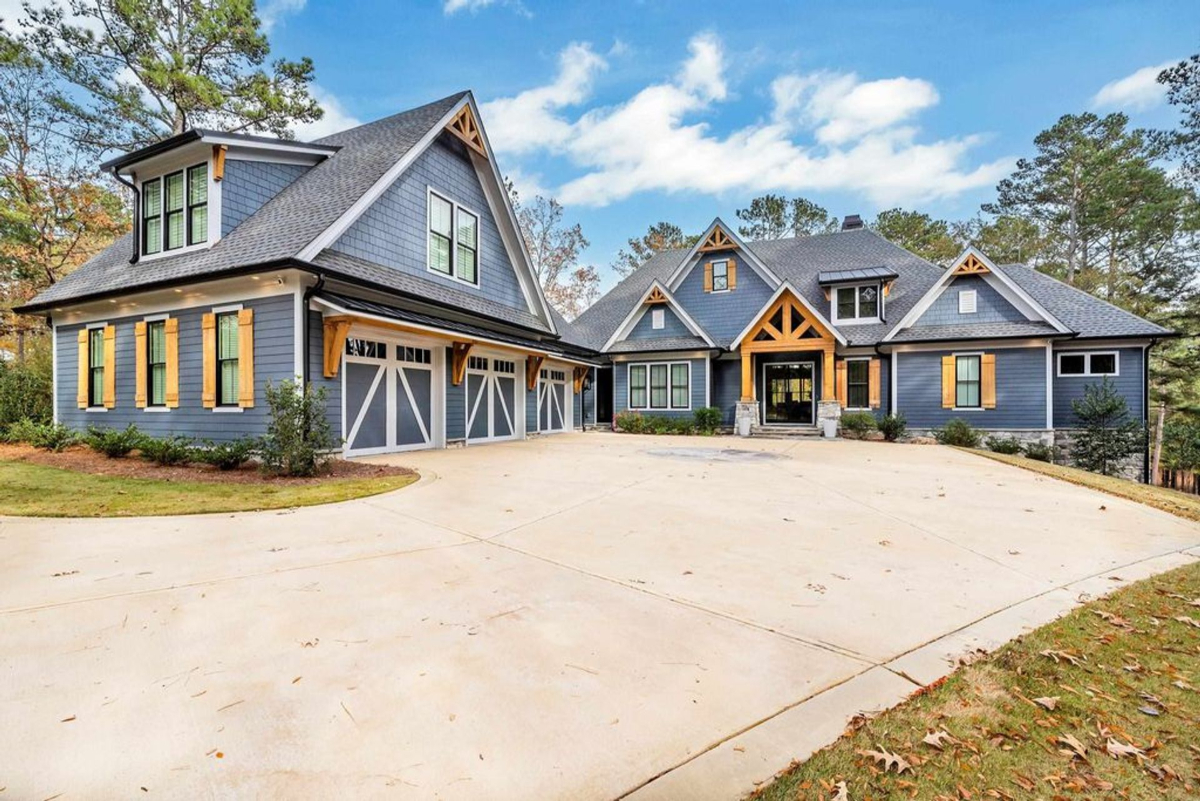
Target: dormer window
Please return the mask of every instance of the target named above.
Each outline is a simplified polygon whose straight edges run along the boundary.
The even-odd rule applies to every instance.
[[[874,322],[880,320],[880,291],[878,283],[860,285],[835,287],[833,295],[833,322]]]
[[[208,164],[203,163],[141,182],[142,221],[142,253],[147,256],[188,247],[207,244],[209,238],[208,219]]]

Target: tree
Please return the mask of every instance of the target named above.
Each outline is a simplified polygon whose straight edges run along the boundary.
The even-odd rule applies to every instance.
[[[87,143],[109,149],[132,150],[200,125],[228,131],[255,130],[289,138],[291,124],[319,120],[324,112],[308,90],[314,75],[311,59],[277,59],[264,69],[270,49],[252,0],[67,0],[66,8],[55,2],[41,9],[25,4],[28,45],[63,81],[81,91],[60,91],[56,101],[80,120],[97,137]]]
[[[960,244],[951,233],[949,223],[919,212],[894,208],[880,213],[869,226],[886,239],[935,264],[948,266],[961,250]]]
[[[510,180],[506,185],[533,268],[548,300],[566,319],[573,319],[598,298],[600,278],[595,266],[579,264],[580,255],[590,244],[584,235],[580,224],[568,225],[563,222],[564,209],[556,199],[536,196],[530,205],[523,205],[513,184]]]
[[[789,236],[797,237],[836,231],[838,227],[837,219],[831,217],[825,208],[807,199],[799,197],[790,200],[780,195],[767,194],[752,199],[749,208],[736,210],[736,216],[746,224],[739,227],[739,234],[744,237],[757,240],[782,238]]]
[[[661,251],[680,248],[692,248],[699,239],[699,235],[686,235],[680,227],[665,221],[650,226],[646,234],[639,238],[629,238],[628,249],[621,249],[612,265],[613,271],[622,278],[628,276],[649,259]]]
[[[1170,104],[1178,107],[1184,116],[1177,130],[1160,132],[1158,140],[1180,159],[1180,173],[1194,185],[1200,184],[1200,54],[1196,54],[1163,71],[1156,80],[1168,87],[1167,98]]]
[[[1072,407],[1081,427],[1071,448],[1071,460],[1080,468],[1106,475],[1120,475],[1126,460],[1137,452],[1144,444],[1144,430],[1138,422],[1130,418],[1126,400],[1106,376],[1102,383],[1085,386],[1084,398],[1072,401]]]
[[[962,247],[972,246],[984,253],[997,264],[1021,263],[1033,267],[1039,267],[1047,257],[1052,245],[1037,224],[1027,218],[1011,215],[1002,215],[986,220],[980,216],[951,224],[951,233]]]

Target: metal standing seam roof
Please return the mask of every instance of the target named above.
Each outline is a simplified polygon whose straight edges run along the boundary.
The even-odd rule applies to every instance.
[[[898,274],[894,270],[881,266],[835,271],[823,271],[818,274],[818,283],[822,285],[842,283],[863,280],[887,280],[897,278]]]

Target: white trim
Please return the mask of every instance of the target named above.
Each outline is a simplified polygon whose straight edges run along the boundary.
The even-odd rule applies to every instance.
[[[335,154],[337,148],[315,147],[308,143],[283,140],[276,142],[270,142],[242,139],[232,136],[224,136],[220,134],[205,134],[199,140],[204,143],[251,150],[258,149],[269,151],[277,151],[318,156],[324,159]]]
[[[790,291],[800,304],[807,310],[828,330],[832,333],[836,341],[844,346],[848,344],[845,337],[787,281],[783,281],[768,300],[753,314],[750,322],[733,341],[729,348],[730,352],[738,348],[744,338],[758,323],[760,319],[765,313],[782,295],[785,290]],[[803,341],[799,340],[797,350],[803,350]]]
[[[626,410],[630,411],[659,413],[666,412],[692,412],[692,370],[691,361],[677,359],[673,361],[643,361],[626,363],[627,402]],[[667,407],[655,407],[651,405],[651,366],[667,366]],[[672,399],[672,385],[671,381],[672,367],[685,364],[687,368],[687,393],[688,403],[686,407],[679,407],[671,405]],[[636,366],[646,366],[646,406],[632,406],[632,392],[631,369]]]
[[[706,365],[705,370],[706,374],[705,389],[705,400],[704,405],[706,408],[711,407],[711,390],[713,381],[712,366],[712,358],[711,353],[706,355]]]
[[[651,326],[652,330],[661,330],[665,329],[665,309],[660,306],[650,309],[651,317]]]
[[[211,155],[203,156],[199,154],[186,160],[181,166],[171,165],[161,168],[151,177],[136,180],[138,202],[136,207],[138,239],[136,246],[139,262],[151,262],[159,259],[210,248],[221,239],[221,211],[220,194],[221,182],[215,180],[213,173],[213,161]],[[206,167],[206,190],[207,236],[203,242],[192,244],[187,242],[190,231],[189,202],[190,172],[193,168],[202,165]],[[181,172],[184,180],[182,213],[184,221],[184,243],[181,247],[166,250],[167,219],[165,177]],[[158,181],[160,188],[160,250],[152,254],[144,252],[144,227],[146,218],[143,213],[144,185]]]
[[[51,316],[52,344],[51,350],[52,364],[52,420],[56,425],[59,421],[58,398],[58,384],[59,362],[58,353],[59,347],[57,322]],[[76,340],[76,348],[79,344]]]
[[[445,446],[444,344],[416,335],[397,335],[397,332],[353,323],[347,338],[377,341],[384,345],[384,355],[380,357],[354,356],[343,353],[340,373],[341,393],[341,428],[343,456],[351,457],[441,448]],[[385,441],[383,445],[355,449],[350,446],[358,434],[359,422],[374,396],[370,391],[354,422],[347,419],[347,398],[346,383],[349,364],[377,366],[376,380],[383,381],[385,394]],[[400,392],[405,394],[414,413],[422,442],[399,444],[400,434],[396,426]],[[427,428],[408,380],[408,371],[426,371],[430,377],[429,402],[429,423]],[[402,347],[430,350],[430,363],[406,362],[398,359],[397,350]]]
[[[146,404],[139,411],[153,413],[172,412],[172,407],[166,405],[164,396],[164,403],[160,405],[151,405],[150,398],[149,384],[146,388]],[[165,321],[171,319],[171,315],[167,313],[159,313],[144,316],[142,322],[147,323]],[[146,377],[149,382],[151,365],[149,361],[149,355],[147,351],[146,358]],[[148,350],[149,346],[149,331],[147,328],[146,341]],[[139,355],[135,353],[135,366]],[[136,385],[136,369],[135,371],[135,383]],[[135,398],[137,388],[135,384]]]
[[[730,250],[736,250],[744,256],[746,261],[771,288],[777,287],[782,280],[762,262],[729,227],[718,216],[701,235],[666,281],[666,285],[675,291],[699,261],[693,262],[703,244],[719,225],[735,245]]]
[[[426,241],[426,271],[430,274],[478,289],[481,285],[482,261],[481,255],[482,235],[481,215],[466,205],[462,204],[427,184],[426,189],[425,237]],[[440,272],[432,267],[431,228],[430,206],[433,196],[449,204],[451,208],[451,222],[449,263],[450,273]],[[476,241],[475,246],[475,282],[459,277],[457,258],[458,236],[458,217],[460,210],[475,218]]]
[[[882,283],[878,280],[862,282],[838,284],[830,287],[830,319],[834,324],[843,325],[879,324],[882,319],[883,294]],[[876,316],[868,317],[858,316],[861,299],[858,291],[865,287],[874,287],[877,292],[876,304],[877,308]],[[855,309],[855,316],[846,318],[839,317],[837,293],[843,289],[854,289]]]
[[[246,410],[239,406],[224,406],[218,405],[209,410],[215,413],[242,413]]]
[[[898,404],[898,352],[894,351],[890,354],[891,366],[889,373],[890,405],[888,413],[894,416],[899,413],[897,408]]]
[[[468,364],[463,377],[464,423],[464,441],[467,445],[524,439],[524,403],[518,399],[526,392],[521,365],[522,360],[510,353],[499,353],[482,350],[472,352],[468,357]],[[478,414],[486,394],[487,435],[483,437],[471,437],[471,428]],[[513,379],[512,407],[510,411],[497,382],[502,378]],[[472,407],[472,400],[469,394],[469,379],[471,375],[480,376],[483,380]],[[504,414],[509,427],[509,435],[495,435],[497,412]],[[497,360],[514,363],[513,373],[498,372],[494,367]],[[487,359],[488,365],[486,370],[470,367],[470,361],[475,358]],[[502,409],[496,410],[494,400],[499,394]],[[519,410],[523,416],[519,418],[513,413]]]
[[[1072,350],[1056,350],[1055,377],[1068,379],[1083,378],[1093,378],[1116,377],[1120,376],[1120,354],[1118,350],[1093,350],[1076,349]],[[1062,357],[1072,355],[1084,355],[1084,373],[1063,373],[1061,365]],[[1098,355],[1111,355],[1114,360],[1114,371],[1110,373],[1097,373],[1092,371],[1092,358]]]
[[[655,288],[659,289],[666,298],[672,310],[690,332],[703,340],[711,347],[716,347],[715,343],[704,330],[686,311],[674,298],[672,294],[659,281],[655,279],[632,308],[624,320],[600,350],[604,353],[617,342],[624,341],[632,331],[645,313],[647,308],[646,301]]]
[[[806,427],[817,426],[817,392],[815,380],[816,376],[816,362],[811,360],[803,361],[761,361],[761,394],[760,401],[757,405],[760,424],[765,425],[797,426]],[[813,391],[810,406],[812,422],[808,423],[794,423],[778,422],[766,423],[766,408],[768,400],[766,377],[766,369],[770,366],[802,366],[807,364],[810,368],[811,377],[813,381]]]
[[[215,306],[210,309],[210,312],[214,314],[219,314],[237,311],[241,311],[244,307],[242,303],[234,303],[236,304],[231,304],[219,306]]]
[[[1017,349],[1040,348],[1053,341],[1045,338],[1027,339],[999,340],[993,341],[984,339],[965,339],[906,344],[903,343],[892,345],[889,352],[897,353],[937,351],[944,352],[963,347],[985,347],[988,351],[1000,349]]]
[[[1045,379],[1046,430],[1053,430],[1053,387],[1054,365],[1053,348],[1051,342],[1046,343]]]
[[[683,360],[693,360],[705,358],[711,351],[703,350],[693,351],[655,351],[622,353],[614,354],[611,356],[613,364],[646,361]]]
[[[304,319],[308,312],[304,305],[303,300],[305,289],[302,285],[298,285],[294,292],[295,301],[293,315],[294,371],[295,380],[299,382],[303,380],[305,359],[307,358],[307,350],[308,342],[304,341],[305,323]]]
[[[950,411],[962,412],[993,411],[983,406],[983,366],[982,357],[986,355],[984,351],[953,351],[948,354],[955,360],[955,405]],[[957,373],[957,359],[960,357],[978,357],[980,369],[979,374],[979,379],[980,401],[978,406],[959,407],[957,404],[957,386],[958,382]]]
[[[1135,348],[1141,348],[1150,345],[1153,338],[1149,337],[1128,339],[1102,338],[1089,339],[1085,338],[1075,338],[1068,340],[1057,340],[1054,345],[1056,350],[1112,349]]]

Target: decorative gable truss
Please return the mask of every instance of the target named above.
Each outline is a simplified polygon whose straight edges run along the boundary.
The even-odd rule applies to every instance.
[[[697,242],[681,261],[676,269],[666,281],[666,288],[676,292],[696,264],[703,262],[705,266],[705,292],[712,292],[711,263],[696,257],[706,254],[736,251],[739,255],[737,259],[730,256],[729,278],[730,290],[734,288],[736,280],[736,270],[739,264],[746,264],[757,273],[770,288],[775,289],[781,284],[781,279],[762,262],[723,222],[720,218],[716,218],[705,231]]]
[[[738,247],[733,237],[724,228],[719,221],[710,228],[710,231],[704,239],[700,247],[698,252],[705,253],[715,251],[735,249]]]
[[[471,104],[463,106],[446,127],[446,129],[459,138],[469,147],[484,158],[488,157],[486,145],[477,122],[471,109]]]
[[[654,306],[667,306],[672,310],[687,329],[695,336],[701,339],[710,347],[716,347],[715,343],[699,324],[686,312],[665,287],[655,280],[634,306],[621,324],[601,349],[602,352],[607,350],[613,345],[627,338],[647,311]]]
[[[967,251],[956,264],[953,269],[952,275],[956,276],[965,275],[982,275],[991,273],[991,271],[981,258],[971,251]]]

